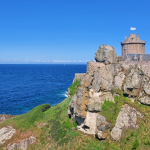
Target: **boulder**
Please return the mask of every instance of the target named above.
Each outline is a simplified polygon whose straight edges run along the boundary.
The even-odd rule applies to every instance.
[[[17,142],[19,143],[15,143],[11,145],[12,144],[8,144],[7,148],[8,150],[12,150],[17,149],[26,150],[29,145],[35,142],[36,138],[33,136],[29,137],[31,138],[22,139],[24,140]]]
[[[146,96],[142,97],[139,98],[140,103],[147,105],[150,105],[150,97]]]
[[[117,63],[117,55],[113,46],[105,45],[101,45],[95,54],[95,58],[96,62],[101,62],[107,64],[113,63]]]
[[[119,128],[115,127],[114,127],[111,132],[111,136],[114,140],[119,141],[122,136],[123,132],[123,130]]]
[[[103,131],[103,132],[110,128],[111,123],[105,120],[107,119],[103,116],[99,114],[97,116],[96,122],[96,126],[99,131]]]
[[[10,126],[6,127],[2,127],[4,128],[0,129],[0,144],[1,146],[4,142],[5,144],[5,141],[11,138],[16,132],[17,131]]]
[[[131,128],[134,129],[138,127],[137,122],[137,117],[143,118],[143,115],[134,108],[130,107],[128,104],[124,104],[122,107],[121,111],[120,111],[116,121],[115,126],[112,130],[111,132],[111,136],[114,140],[119,141],[122,135],[124,129],[125,131],[127,128]]]

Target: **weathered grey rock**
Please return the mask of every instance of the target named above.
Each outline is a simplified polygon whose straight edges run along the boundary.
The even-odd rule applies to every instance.
[[[35,142],[36,138],[33,136],[29,137],[31,138],[22,139],[24,140],[20,141],[17,143],[12,144],[11,146],[9,143],[7,147],[8,149],[9,150],[19,149],[26,150],[29,145]]]
[[[89,101],[87,105],[87,109],[90,111],[98,111],[98,113],[101,109],[101,102],[99,97],[92,97]]]
[[[97,128],[99,131],[103,131],[103,132],[110,128],[111,123],[106,121],[106,118],[103,116],[99,114],[97,116],[96,124]]]
[[[120,111],[116,121],[115,127],[112,129],[111,134],[112,138],[115,140],[119,141],[122,134],[123,130],[126,130],[128,128],[132,128],[134,129],[138,127],[137,124],[137,117],[139,116],[143,117],[143,115],[134,108],[130,107],[128,104],[124,104],[122,107],[121,111]]]
[[[94,74],[93,86],[94,92],[99,92],[101,90],[106,91],[110,91],[112,87],[113,83],[114,73],[114,67],[111,63],[110,65],[107,65],[102,67],[97,70]]]
[[[146,94],[150,95],[150,83],[148,82],[144,84],[143,88]]]
[[[93,72],[89,72],[85,74],[84,77],[81,82],[81,86],[83,86],[87,88],[89,88],[90,87],[91,88],[90,86],[93,79]]]
[[[123,132],[123,130],[119,128],[115,127],[114,127],[111,132],[111,136],[114,140],[119,141],[122,136]]]
[[[150,105],[150,97],[146,96],[142,97],[139,98],[140,103],[147,105]]]
[[[119,88],[120,90],[123,84],[123,82],[125,78],[125,76],[123,72],[119,72],[117,75],[116,77],[115,75],[114,84],[114,88],[117,89]]]
[[[77,95],[75,95],[77,94],[73,95],[71,100],[69,104],[70,108],[71,107],[75,106],[73,105],[76,104],[77,99]]]
[[[142,71],[137,66],[133,66],[131,69],[131,71],[127,76],[125,81],[124,90],[124,94],[128,94],[130,98],[132,96],[136,97],[140,91],[140,88],[142,85],[144,75]]]
[[[108,64],[113,63],[117,63],[117,55],[113,46],[105,45],[101,45],[95,54],[95,60],[98,62],[100,62]]]
[[[16,132],[17,131],[10,126],[6,127],[2,127],[4,128],[0,129],[0,144],[1,146],[4,142],[5,144],[5,141],[11,138]]]

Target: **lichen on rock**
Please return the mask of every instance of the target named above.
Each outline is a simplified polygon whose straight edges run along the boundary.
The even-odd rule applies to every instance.
[[[68,113],[72,119],[78,123],[78,129],[88,134],[92,134],[101,140],[106,138],[108,133],[107,131],[110,127],[111,123],[111,120],[108,121],[105,116],[101,115],[102,107],[105,101],[110,101],[115,103],[114,98],[116,95],[124,97],[130,98],[133,103],[138,100],[141,104],[150,105],[150,79],[144,71],[143,67],[139,65],[129,65],[122,63],[117,63],[117,59],[115,49],[111,46],[105,45],[101,45],[95,55],[96,63],[103,63],[103,65],[99,65],[98,69],[89,70],[83,77],[80,85],[74,95],[71,99],[69,106]],[[120,107],[119,105],[119,110],[121,110],[118,115],[114,116],[117,118],[115,126],[114,125],[115,122],[113,120],[113,128],[111,132],[112,139],[119,141],[125,129],[130,128],[136,129],[138,127],[137,122],[137,117],[143,117],[143,115],[134,108],[122,102]]]

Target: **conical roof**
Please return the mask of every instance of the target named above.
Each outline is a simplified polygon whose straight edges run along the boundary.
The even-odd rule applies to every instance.
[[[121,44],[134,43],[138,43],[145,44],[146,42],[145,41],[141,41],[138,36],[137,38],[136,35],[137,34],[130,34],[128,38],[123,42],[121,42]]]

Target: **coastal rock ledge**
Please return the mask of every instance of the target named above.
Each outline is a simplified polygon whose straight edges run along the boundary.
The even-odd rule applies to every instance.
[[[121,104],[122,108],[119,107],[120,112],[116,116],[116,122],[112,126],[111,120],[107,120],[107,117],[103,114],[102,116],[101,112],[103,109],[103,104],[107,101],[111,103],[116,103],[115,98],[117,95],[119,99],[122,100],[120,97],[127,100],[131,102],[131,105],[134,101],[138,101],[139,105],[141,104],[150,105],[150,78],[145,71],[145,67],[137,64],[129,65],[125,64],[121,62],[117,62],[117,56],[114,47],[106,45],[101,45],[95,55],[96,62],[90,62],[87,63],[94,65],[94,63],[99,67],[90,70],[87,65],[88,70],[86,73],[81,75],[77,74],[73,82],[77,79],[81,80],[80,84],[77,89],[75,93],[71,98],[68,109],[68,114],[72,119],[78,123],[78,129],[84,133],[91,134],[95,136],[100,139],[104,139],[107,138],[107,134],[111,131],[111,136],[113,140],[119,141],[122,135],[123,135],[123,131],[129,128],[135,129],[138,128],[137,117],[142,119],[143,117],[142,113],[138,111],[136,107],[134,107],[129,104],[123,103]],[[103,65],[98,65],[98,63]]]

